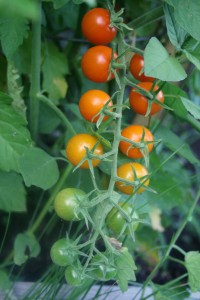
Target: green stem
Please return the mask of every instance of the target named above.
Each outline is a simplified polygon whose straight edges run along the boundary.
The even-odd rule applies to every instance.
[[[42,101],[44,103],[48,106],[56,113],[68,130],[70,130],[73,135],[76,135],[76,131],[74,129],[72,125],[68,119],[62,111],[50,100],[46,97],[40,94],[38,95],[37,96],[38,100]]]
[[[163,264],[169,255],[176,242],[181,234],[186,225],[190,219],[195,208],[198,202],[200,195],[200,189],[199,189],[193,203],[188,212],[188,213],[183,221],[182,225],[179,228],[176,233],[172,238],[170,243],[163,257],[150,274],[145,281],[143,285],[143,291],[141,297],[141,299],[143,299],[146,287],[156,274],[159,269]]]
[[[40,91],[40,74],[41,52],[41,4],[39,0],[38,3],[38,19],[32,23],[32,46],[31,67],[31,72],[30,79],[31,83],[30,94],[30,129],[32,136],[33,140],[35,141],[37,140],[38,128],[39,102],[37,98],[37,95]]]
[[[53,192],[43,208],[36,220],[33,224],[28,230],[28,233],[34,233],[38,228],[43,220],[43,219],[49,210],[49,209],[57,194],[62,187],[66,179],[72,171],[73,167],[70,163],[62,175],[57,184]]]

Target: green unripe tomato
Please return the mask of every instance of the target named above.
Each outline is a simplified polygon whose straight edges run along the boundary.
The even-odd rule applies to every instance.
[[[51,248],[50,253],[51,258],[53,262],[54,263],[59,266],[67,266],[72,264],[77,257],[77,254],[75,250],[74,252],[74,248],[75,246],[73,241],[69,239],[65,238],[64,238],[55,242]]]
[[[115,267],[109,264],[109,261],[107,264],[100,255],[96,254],[93,258],[91,262],[91,266],[93,270],[92,271],[92,275],[95,279],[103,281],[107,281],[115,278],[116,272],[116,271]]]
[[[68,188],[61,190],[57,195],[54,201],[54,208],[57,215],[64,220],[69,221],[75,221],[80,220],[82,216],[77,216],[76,213],[76,209],[78,208],[79,204],[79,200],[80,200],[86,196],[85,192],[79,189],[73,188]]]
[[[106,218],[106,224],[108,228],[112,230],[112,231],[115,235],[119,235],[124,227],[127,223],[126,219],[125,218],[121,212],[116,208],[118,207],[113,207],[111,211],[108,214]],[[138,215],[128,203],[119,203],[119,206],[132,218],[137,219],[139,218]],[[134,223],[133,221],[132,226],[132,227],[134,231],[137,229],[138,225],[138,223]],[[129,229],[127,226],[124,232],[125,234],[129,234]]]
[[[72,266],[70,266],[66,268],[65,273],[65,278],[68,284],[72,285],[73,286],[78,286],[82,284],[83,282],[83,277],[79,270]]]

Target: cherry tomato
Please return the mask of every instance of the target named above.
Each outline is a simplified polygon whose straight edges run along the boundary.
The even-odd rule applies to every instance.
[[[79,272],[81,271],[73,266],[68,266],[65,271],[65,278],[68,284],[70,284],[72,286],[78,286],[82,284],[84,280],[84,279],[81,273]]]
[[[57,194],[57,195],[54,201],[54,209],[58,216],[64,220],[69,221],[74,221],[78,220],[83,216],[77,216],[77,212],[76,211],[79,205],[79,201],[81,201],[85,196],[85,192],[79,189],[73,188],[67,188],[62,190]]]
[[[138,80],[143,82],[143,81],[147,82],[147,81],[151,82],[154,81],[155,78],[149,77],[144,75],[144,71],[143,73],[142,70],[144,67],[144,59],[141,55],[137,54],[134,54],[130,62],[130,71],[133,76]]]
[[[131,233],[129,231],[128,224],[125,218],[121,212],[116,208],[118,207],[113,207],[107,216],[106,219],[106,224],[109,229],[116,235],[118,235],[121,233],[125,226],[126,226],[124,233],[127,234]],[[134,209],[127,203],[119,203],[119,206],[133,219],[137,219],[139,218],[138,215]],[[138,223],[133,221],[131,224],[131,226],[134,231],[137,229],[138,225]]]
[[[104,153],[103,146],[99,143],[98,145],[98,139],[95,137],[88,134],[78,134],[74,136],[68,141],[68,142],[66,146],[66,154],[69,161],[76,167],[85,156],[86,154],[86,149],[84,148],[88,148],[90,151],[97,144],[93,152],[96,155],[101,155]],[[92,160],[92,164],[95,168],[100,162],[100,160],[99,159],[93,158]],[[88,169],[89,167],[88,161],[86,161],[79,167],[84,169]]]
[[[114,78],[114,74],[110,72],[110,65],[112,57],[112,50],[110,47],[99,45],[100,46],[96,46],[92,47],[86,51],[82,58],[81,64],[82,70],[85,76],[92,81],[100,83],[109,81],[110,80]],[[117,54],[115,52],[113,55],[113,59],[117,58]]]
[[[140,183],[140,179],[141,178],[148,175],[148,171],[147,170],[144,166],[138,163],[132,162],[134,163],[126,163],[117,168],[117,176],[123,179],[130,181],[130,182],[137,181]],[[116,182],[116,186],[122,193],[127,194],[132,194],[134,191],[134,187],[130,185],[126,185],[122,182],[118,181]],[[138,194],[142,193],[145,190],[144,187],[140,187],[136,192]],[[149,180],[147,180],[144,178],[141,182],[144,182],[144,185],[147,186],[149,185]],[[134,173],[135,171],[135,175]]]
[[[110,96],[106,93],[104,91],[98,90],[89,90],[81,96],[79,103],[79,108],[82,115],[85,119],[91,122],[95,123],[98,121],[99,117],[100,116],[95,117],[100,111],[108,101],[110,98]],[[111,100],[108,104],[108,106],[112,106],[113,104]],[[109,116],[105,116],[103,119],[103,121],[107,120]]]
[[[148,101],[150,101],[152,100],[148,100],[146,97],[142,95],[134,88],[135,89],[132,89],[129,96],[130,104],[130,105],[135,112],[142,115],[146,115],[148,106]],[[154,102],[152,102],[151,107],[149,114],[149,115],[153,115],[162,109],[162,106]],[[152,87],[153,83],[149,82],[142,82],[137,85],[144,89],[148,91],[150,91]],[[164,95],[162,91],[161,90],[157,93],[156,98],[156,99],[162,103],[164,103]],[[153,89],[153,91],[155,91],[159,89],[159,86],[155,85]]]
[[[116,272],[116,271],[115,267],[110,264],[109,261],[107,263],[106,261],[103,257],[98,254],[96,254],[93,258],[91,262],[92,274],[92,275],[95,279],[103,281],[107,281],[115,278]],[[102,254],[104,254],[103,252]],[[106,255],[107,257],[107,254]]]
[[[122,130],[121,135],[126,138],[136,143],[141,143],[145,144],[145,142],[152,142],[147,144],[146,144],[148,152],[150,153],[152,151],[153,147],[153,142],[154,138],[150,130],[143,126],[139,125],[131,125]],[[131,149],[131,144],[128,142],[122,140],[119,145],[119,147],[122,153],[131,158],[137,159],[143,157],[143,155],[139,148],[134,146]]]
[[[82,26],[82,32],[86,39],[90,42],[94,44],[100,44],[102,45],[110,43],[115,37],[117,32],[116,28],[111,26],[110,14],[109,11],[103,8],[94,8],[86,13],[83,18],[82,21],[81,28]]]
[[[65,238],[64,238],[55,242],[51,248],[50,253],[51,258],[54,264],[58,265],[59,266],[64,266],[71,265],[77,257],[77,253],[73,250],[73,241],[69,239]]]

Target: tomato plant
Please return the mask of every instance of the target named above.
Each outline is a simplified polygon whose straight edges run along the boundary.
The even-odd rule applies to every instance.
[[[57,195],[54,201],[54,208],[57,215],[64,220],[69,221],[74,221],[79,220],[82,216],[76,211],[79,206],[80,201],[84,199],[85,195],[85,192],[79,189],[75,188],[67,188],[62,190],[57,194]]]
[[[83,34],[88,41],[94,44],[101,44],[101,45],[110,43],[115,37],[117,32],[117,29],[113,26],[111,25],[110,12],[107,10],[103,8],[94,8],[87,12],[84,16],[81,23],[82,31]]]
[[[116,236],[122,233],[127,234],[127,235],[131,233],[130,232],[128,225],[131,225],[133,231],[135,231],[136,230],[138,226],[138,222],[137,220],[139,217],[137,213],[130,204],[121,202],[121,203],[118,204],[125,213],[133,220],[129,224],[122,212],[121,213],[117,207],[112,208],[112,209],[109,213],[106,218],[106,224],[107,226]]]
[[[99,156],[97,155],[101,155],[104,153],[103,146],[98,142],[97,138],[88,134],[77,134],[69,140],[66,146],[66,154],[69,161],[75,166],[77,166],[81,161],[81,160],[85,158],[86,152],[86,148],[88,148],[88,150],[93,150],[93,154]],[[95,168],[100,162],[100,159],[92,158],[92,164]],[[90,168],[89,167],[88,161],[84,161],[81,165],[80,167],[84,169]]]
[[[116,268],[112,265],[110,264],[107,253],[103,252],[102,255],[105,255],[105,259],[101,256],[98,254],[97,254],[92,258],[90,267],[92,271],[91,273],[94,278],[98,280],[105,281],[107,281],[115,278],[116,272]],[[108,261],[105,260],[108,259]]]
[[[128,181],[137,183],[139,185],[143,183],[144,186],[148,186],[149,184],[149,179],[145,178],[148,176],[148,172],[146,168],[142,165],[138,163],[132,162],[134,163],[126,163],[118,167],[117,172],[117,176]],[[122,193],[127,194],[132,194],[134,191],[134,187],[130,185],[128,185],[123,182],[117,181],[116,184],[117,189],[121,191]],[[144,187],[140,187],[140,188],[136,190],[137,195],[138,194],[142,193],[145,189]]]
[[[133,76],[139,81],[146,82],[150,82],[154,81],[155,78],[147,76],[144,75],[144,70],[143,72],[144,64],[144,59],[141,55],[137,54],[134,54],[131,59],[130,64],[130,71]]]
[[[122,130],[121,135],[122,137],[127,138],[130,142],[126,141],[122,140],[123,141],[120,141],[119,147],[122,153],[131,158],[138,159],[138,158],[142,158],[144,156],[142,152],[146,150],[149,152],[151,152],[153,148],[153,144],[154,138],[150,130],[143,126],[139,125],[130,125]],[[137,144],[132,146],[131,141],[135,143]]]
[[[153,115],[162,109],[162,106],[157,103],[153,102],[153,100],[147,99],[148,98],[140,94],[139,90],[138,92],[135,88],[130,91],[129,99],[130,101],[130,105],[135,112],[142,115],[146,115],[148,111],[148,104],[151,104],[148,115]],[[153,92],[155,92],[160,88],[157,85],[153,86],[153,83],[149,82],[142,82],[138,84],[138,86],[150,92],[153,87]],[[161,103],[164,103],[164,95],[161,89],[155,96],[155,99]]]
[[[74,262],[77,257],[77,253],[73,250],[74,245],[72,240],[65,238],[64,238],[56,241],[52,246],[50,251],[50,255],[53,262],[55,264],[59,266],[66,266],[70,265]]]
[[[91,122],[95,123],[98,121],[99,117],[99,115],[97,116],[104,107],[107,102],[109,101],[110,97],[108,94],[103,91],[99,90],[89,90],[81,96],[79,103],[79,108],[82,115],[85,119]],[[104,116],[103,120],[101,121],[106,121],[108,118],[108,116]],[[112,106],[113,104],[111,100],[108,104],[108,106]]]
[[[99,83],[107,82],[108,81],[114,78],[114,75],[111,70],[112,50],[110,47],[106,46],[99,45],[90,48],[86,51],[82,58],[81,64],[82,70],[85,76],[92,81]],[[113,59],[117,59],[117,53],[113,52]]]

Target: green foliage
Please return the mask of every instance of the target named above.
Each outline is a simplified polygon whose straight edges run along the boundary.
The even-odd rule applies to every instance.
[[[9,290],[11,288],[12,284],[12,283],[9,278],[9,276],[6,271],[2,270],[0,270],[0,289],[3,291]]]
[[[0,0],[0,15],[3,14],[1,15],[16,16],[20,16],[29,18],[36,19],[38,18],[37,9],[37,4],[35,1],[29,0],[22,0],[18,1],[12,0]]]
[[[17,16],[5,16],[1,17],[0,15],[0,37],[2,48],[4,52],[8,59],[11,58],[18,48],[23,42],[24,38],[26,38],[28,34],[28,19]]]
[[[19,160],[19,169],[23,177],[25,183],[28,187],[32,185],[38,186],[39,187],[45,190],[50,188],[51,187],[57,182],[59,175],[58,167],[56,162],[54,158],[47,154],[46,152],[39,148],[34,147],[29,149],[23,153]]]
[[[187,269],[189,278],[189,284],[192,291],[193,292],[195,292],[199,290],[200,288],[200,267],[199,269],[200,261],[200,253],[196,251],[191,251],[185,254],[185,265]]]
[[[21,176],[15,173],[9,173],[1,171],[0,172],[0,209],[1,209],[7,212],[22,212],[26,211],[26,193]]]
[[[169,55],[167,51],[162,45],[157,38],[153,37],[152,37],[147,45],[145,49],[144,56],[145,64],[144,71],[147,76],[151,76],[159,79],[165,81],[179,81],[184,79],[188,76],[187,75],[181,64],[179,62],[175,57]]]
[[[0,93],[0,145],[1,143],[0,152],[0,158],[1,156],[0,164],[0,168],[5,171],[10,171],[10,170],[14,171],[19,172],[18,159],[23,154],[26,149],[30,147],[32,143],[31,139],[30,134],[27,128],[27,123],[25,119],[16,110],[12,105],[12,100],[7,94]]]
[[[36,239],[34,235],[29,233],[21,233],[17,235],[17,236],[14,243],[14,260],[15,264],[20,266],[21,265],[29,258],[33,258],[38,256],[40,252],[40,246]],[[28,256],[27,253],[27,248],[28,250]]]

